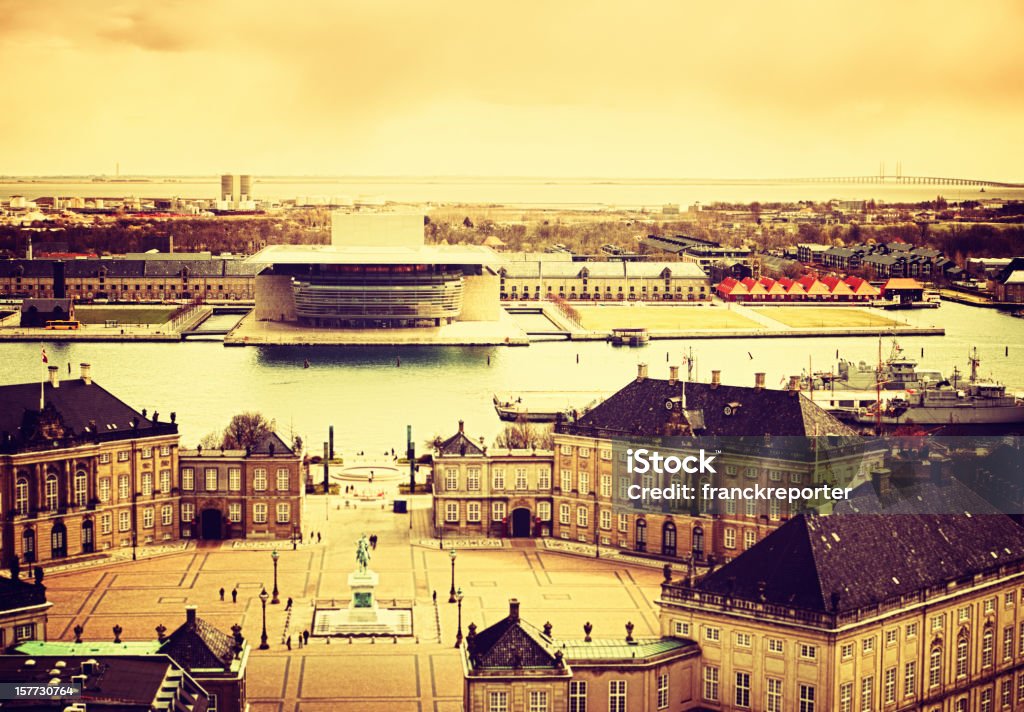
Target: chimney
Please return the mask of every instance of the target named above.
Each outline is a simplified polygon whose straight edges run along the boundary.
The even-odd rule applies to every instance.
[[[57,366],[48,366],[49,376],[49,380],[50,384],[54,389],[59,388],[60,382],[59,374],[59,370]]]
[[[759,391],[764,390],[765,386],[765,372],[759,372],[755,374],[755,389]]]
[[[186,615],[186,623],[195,625],[197,614],[197,607],[194,605],[190,605],[185,607]]]
[[[679,377],[679,367],[674,365],[669,367],[669,384],[674,386],[677,382]]]
[[[791,376],[790,379],[788,389],[791,395],[795,395],[800,392],[800,376]]]
[[[520,618],[520,602],[516,599],[509,599],[509,619],[513,622],[519,622]]]
[[[85,385],[92,385],[91,370],[91,365],[88,363],[82,362],[84,363],[80,363],[80,375],[81,379]]]
[[[458,432],[460,433],[464,433],[464,421],[459,419],[458,424]]]
[[[711,373],[712,375],[711,386],[713,389],[718,387],[720,384],[720,378],[721,370],[712,370]]]
[[[890,494],[892,489],[891,472],[888,468],[879,468],[871,471],[871,479],[872,485],[878,497],[884,497]]]
[[[648,374],[648,369],[647,364],[643,363],[639,363],[637,373],[637,382],[642,382],[647,378]]]

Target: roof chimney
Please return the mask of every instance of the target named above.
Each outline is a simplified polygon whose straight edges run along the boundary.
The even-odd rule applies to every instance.
[[[185,607],[186,615],[186,623],[195,624],[197,615],[197,607],[194,605],[190,605]]]
[[[637,373],[637,382],[642,382],[647,378],[648,374],[648,369],[647,364],[643,363],[639,363]]]
[[[458,424],[458,432],[460,433],[464,433],[464,421],[459,419]]]
[[[765,372],[759,372],[755,374],[755,390],[764,390],[765,386]]]
[[[59,374],[59,370],[57,366],[48,366],[49,376],[49,380],[50,384],[54,389],[59,388],[60,382]]]
[[[509,619],[513,622],[519,622],[520,618],[520,602],[516,599],[509,599]]]
[[[791,395],[795,395],[800,392],[800,376],[791,376],[790,379],[788,389]]]
[[[677,366],[673,365],[669,367],[669,385],[675,385],[678,380],[679,374],[679,367]]]
[[[84,363],[80,363],[80,375],[81,379],[85,385],[92,385],[91,370],[91,365],[88,363],[82,362]]]
[[[712,388],[716,388],[721,384],[720,378],[721,370],[712,370],[711,372],[712,376],[711,385]]]

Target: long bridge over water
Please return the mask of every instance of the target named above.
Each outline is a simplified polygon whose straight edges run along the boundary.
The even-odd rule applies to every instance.
[[[982,179],[947,177],[917,176],[893,176],[876,175],[868,176],[824,177],[766,179],[756,182],[771,183],[808,183],[902,185],[940,185],[1009,188],[1024,188],[1024,183],[1005,182]]]

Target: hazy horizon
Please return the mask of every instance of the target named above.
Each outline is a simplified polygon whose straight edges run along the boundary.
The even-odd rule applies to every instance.
[[[1011,182],[1023,181],[1024,143],[1015,140],[1024,111],[1024,46],[1017,37],[1024,24],[1024,4],[1002,0],[985,5],[869,0],[852,5],[791,0],[718,4],[657,1],[645,4],[528,1],[513,8],[453,0],[437,4],[311,0],[298,8],[259,0],[157,1],[54,0],[45,4],[0,0],[0,56],[10,108],[0,115],[0,173],[14,177],[114,176],[167,177],[216,175],[225,172],[284,177],[497,177],[704,180],[853,176],[894,175],[899,161],[904,175],[961,177]]]

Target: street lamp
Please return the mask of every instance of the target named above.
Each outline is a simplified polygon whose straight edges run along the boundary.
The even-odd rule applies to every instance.
[[[457,632],[454,648],[460,648],[463,638],[461,627],[461,606],[463,598],[463,592],[460,586],[456,593],[456,600],[458,605]]]
[[[277,578],[279,552],[275,549],[272,553],[272,557],[274,572],[274,578],[273,595],[270,604],[280,604]]]
[[[451,583],[449,599],[448,603],[456,603],[455,575],[455,570],[456,552],[454,548],[452,548],[449,553],[451,564]]]
[[[266,650],[269,648],[266,624],[266,605],[269,597],[264,587],[259,595],[262,606],[262,625],[261,642],[259,646],[259,650]]]

